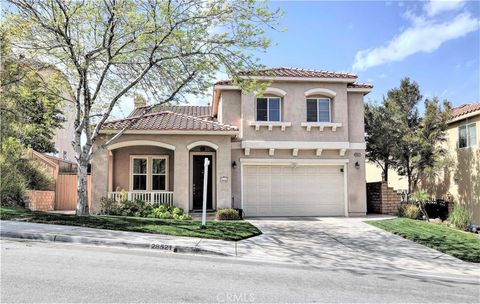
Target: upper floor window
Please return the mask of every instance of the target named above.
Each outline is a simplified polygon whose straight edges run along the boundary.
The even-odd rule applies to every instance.
[[[257,99],[256,118],[257,121],[280,121],[281,113],[281,99],[278,97],[262,97]]]
[[[476,123],[471,123],[469,124],[463,125],[458,128],[459,131],[458,136],[459,134],[458,147],[461,148],[470,147],[476,145],[477,140],[476,137]]]
[[[328,98],[307,98],[306,103],[307,101],[307,122],[331,122],[331,100]]]

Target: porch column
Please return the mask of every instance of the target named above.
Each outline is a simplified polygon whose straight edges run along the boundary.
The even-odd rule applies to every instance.
[[[91,166],[92,170],[91,177],[91,185],[92,196],[91,208],[90,212],[96,212],[100,211],[100,199],[107,196],[109,179],[108,175],[109,169],[109,151],[106,149],[99,149],[95,154],[91,161]]]
[[[174,205],[182,208],[185,212],[189,212],[189,193],[190,195],[189,186],[189,152],[185,145],[179,145],[175,147],[174,158],[174,196],[173,194]]]
[[[217,188],[217,208],[232,208],[231,175],[232,171],[231,162],[231,142],[228,136],[219,147],[216,152],[217,168]]]
[[[108,192],[112,192],[113,190],[113,152],[109,150],[108,153]]]

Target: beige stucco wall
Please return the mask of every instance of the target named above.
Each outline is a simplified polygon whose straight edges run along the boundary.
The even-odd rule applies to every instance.
[[[75,161],[75,152],[72,145],[72,140],[74,136],[75,132],[74,122],[75,120],[75,111],[73,110],[75,106],[73,102],[69,99],[63,101],[62,110],[66,121],[62,124],[62,128],[56,129],[54,137],[55,147],[58,152],[57,152],[56,156],[63,159],[64,157],[64,150],[66,153],[66,159],[70,161]],[[69,98],[67,94],[65,94],[64,98]]]
[[[130,180],[131,169],[130,156],[137,155],[150,155],[161,156],[165,155],[169,157],[169,163],[168,168],[169,174],[168,178],[169,180],[168,191],[174,191],[174,151],[160,147],[150,146],[131,146],[129,147],[125,147],[112,150],[113,168],[113,190],[120,189],[124,189],[127,191],[131,191]]]
[[[454,202],[465,205],[473,214],[474,223],[480,224],[480,114],[473,117],[459,121],[450,124],[447,133],[447,140],[444,145],[448,152],[446,157],[442,164],[441,168],[434,175],[424,179],[421,184],[421,187],[438,198],[443,198],[450,201],[453,199]],[[476,123],[476,146],[458,149],[458,127],[468,123]]]
[[[147,140],[160,142],[175,146],[173,166],[174,175],[173,177],[174,199],[174,204],[186,210],[191,210],[190,193],[190,152],[187,148],[187,145],[199,141],[207,141],[219,146],[216,152],[216,167],[215,196],[216,208],[220,208],[231,207],[231,188],[230,184],[231,176],[231,135],[135,135],[125,134],[115,141],[115,143],[126,142],[133,140]],[[108,189],[108,150],[98,150],[92,160],[92,206],[93,212],[98,211],[100,198],[107,195]],[[97,146],[104,142],[106,138],[100,138],[95,146]],[[130,162],[124,163],[124,168],[128,168]],[[225,177],[227,181],[221,181],[221,177]]]
[[[281,121],[286,122],[291,122],[292,126],[283,131],[279,127],[275,127],[270,131],[265,127],[261,127],[258,131],[248,123],[255,121],[256,97],[253,93],[247,94],[231,93],[236,91],[223,91],[220,109],[223,113],[227,113],[226,105],[238,105],[241,97],[241,115],[234,117],[230,116],[229,121],[225,121],[226,114],[220,115],[225,123],[240,121],[238,125],[241,129],[241,137],[238,141],[307,141],[364,143],[364,112],[363,93],[357,93],[347,92],[347,87],[345,83],[282,82],[274,82],[269,87],[281,89],[287,93],[282,99],[282,110]],[[300,150],[297,157],[292,156],[292,150],[284,150],[276,149],[273,156],[269,156],[267,150],[250,150],[250,155],[246,156],[244,150],[238,147],[232,150],[232,161],[237,162],[237,168],[232,170],[232,196],[236,207],[241,208],[241,159],[255,158],[276,159],[348,159],[347,172],[347,191],[349,216],[365,215],[366,209],[365,160],[365,153],[364,149],[356,150],[348,150],[345,156],[339,156],[339,150],[324,150],[320,156],[316,155],[315,150]],[[305,92],[314,88],[320,88],[332,90],[336,93],[336,97],[332,98],[331,108],[332,112],[332,122],[341,123],[341,127],[334,132],[327,126],[322,133],[317,127],[308,132],[301,124],[306,121],[306,101]],[[359,169],[354,168],[357,161],[361,165]]]
[[[395,170],[389,169],[388,176],[388,186],[396,190],[408,190],[408,182],[407,177],[399,175]],[[378,182],[382,181],[382,172],[381,168],[377,165],[371,162],[367,161],[366,164],[366,183],[373,182]]]
[[[266,127],[262,127],[257,132],[254,127],[248,124],[256,120],[256,95],[253,93],[241,95],[242,134],[242,139],[247,140],[286,140],[309,141],[348,141],[348,112],[346,83],[325,83],[303,82],[273,82],[270,87],[274,88],[278,88],[288,93],[282,98],[281,121],[286,122],[292,122],[292,126],[283,131],[279,127],[275,127],[271,132]],[[320,88],[332,90],[336,93],[336,97],[332,98],[331,108],[332,114],[332,122],[341,123],[342,127],[338,128],[335,132],[330,131],[330,128],[325,128],[325,132],[321,132],[316,128],[312,128],[311,132],[306,132],[306,128],[301,126],[301,122],[306,122],[306,101],[305,92],[315,88]],[[228,102],[233,103],[233,101]]]
[[[241,126],[241,94],[239,90],[227,90],[222,92],[221,96],[221,100],[219,106],[218,121],[222,123],[231,125],[239,127]]]

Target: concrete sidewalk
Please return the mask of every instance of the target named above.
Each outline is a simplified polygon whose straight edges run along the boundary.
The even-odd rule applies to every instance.
[[[166,250],[174,252],[189,253],[224,255],[236,255],[236,242],[217,240],[163,235],[101,229],[73,226],[44,224],[14,221],[0,221],[0,236],[3,238],[12,238],[57,242],[78,243],[95,245],[116,246],[132,248]]]
[[[366,218],[300,218],[253,219],[249,221],[264,233],[261,235],[237,242],[207,239],[107,230],[73,226],[41,224],[13,221],[0,221],[0,234],[2,238],[26,239],[133,248],[195,254],[204,254],[229,257],[271,263],[308,266],[328,270],[346,270],[365,275],[375,273],[389,275],[393,273],[411,275],[434,276],[473,280],[480,283],[480,273],[479,264],[465,262],[364,223],[363,220],[381,219],[382,217],[368,217]]]

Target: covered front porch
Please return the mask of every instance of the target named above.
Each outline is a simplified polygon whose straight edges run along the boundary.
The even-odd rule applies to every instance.
[[[206,157],[210,161],[207,184],[207,210],[213,210],[231,206],[231,183],[230,179],[231,171],[230,136],[204,136],[210,140],[200,140],[194,136],[144,136],[140,141],[139,136],[124,135],[116,142],[110,145],[102,152],[103,159],[97,155],[92,162],[93,184],[92,196],[94,212],[100,208],[99,202],[101,197],[109,197],[118,201],[127,200],[140,200],[150,203],[159,203],[178,206],[186,212],[192,212],[202,209],[204,161]]]

